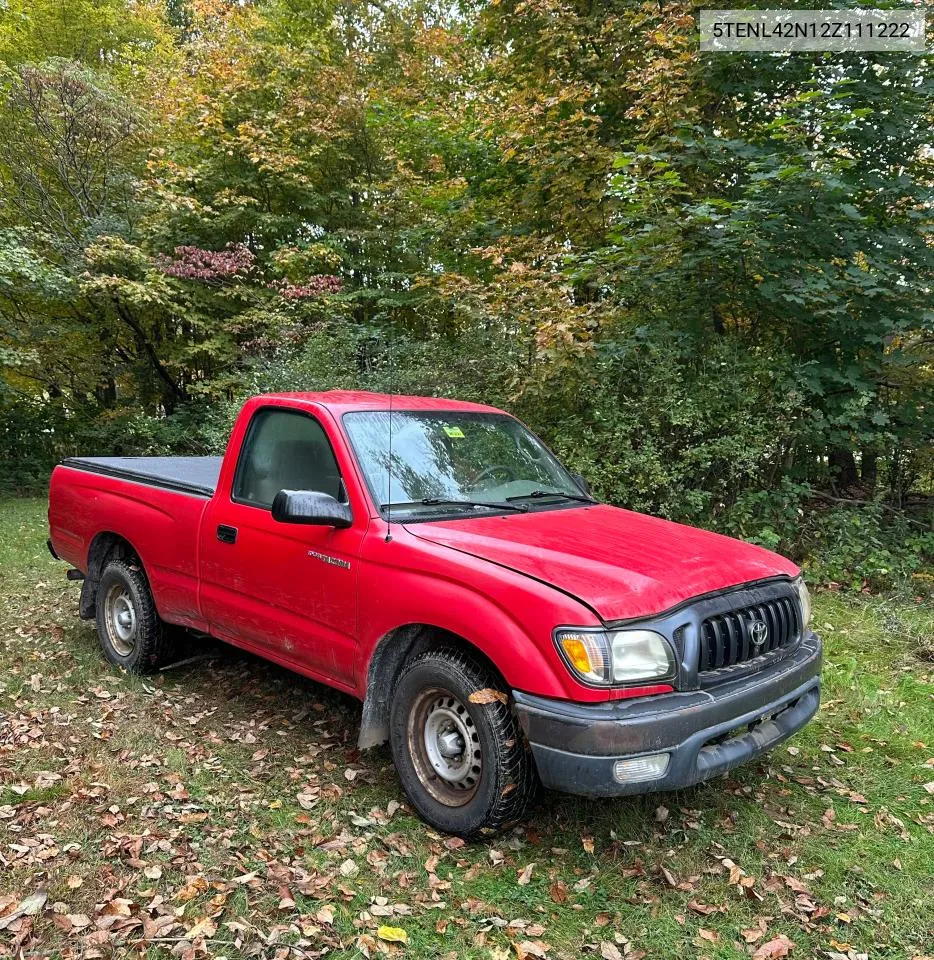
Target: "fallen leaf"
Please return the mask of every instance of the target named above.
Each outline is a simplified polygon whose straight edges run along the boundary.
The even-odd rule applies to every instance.
[[[485,705],[498,701],[504,704],[508,703],[508,696],[503,692],[489,688],[485,688],[471,693],[468,698],[469,702],[476,704]]]
[[[109,916],[128,917],[131,913],[131,901],[121,898],[115,898],[103,906],[100,912],[102,915]]]
[[[797,893],[810,894],[810,891],[806,884],[805,884],[793,877],[787,876],[783,878],[787,887]]]
[[[779,934],[778,936],[758,947],[753,956],[753,960],[775,960],[775,958],[785,958],[794,947],[793,942],[783,934]]]
[[[699,938],[711,943],[718,943],[720,938],[717,932],[703,928],[699,928],[698,933]]]
[[[200,918],[188,931],[186,936],[191,939],[199,937],[212,937],[217,930],[217,924],[209,917]]]
[[[176,895],[176,899],[182,902],[186,902],[197,896],[208,888],[207,880],[200,875],[195,877],[183,886]]]
[[[518,885],[528,885],[535,865],[534,862],[527,865],[518,875]]]
[[[623,955],[617,946],[610,941],[601,941],[600,946],[600,956],[605,960],[623,960]]]
[[[47,893],[41,890],[32,894],[21,901],[17,908],[10,913],[0,918],[0,930],[5,929],[14,921],[23,916],[33,916],[39,913],[45,905],[47,900]]]
[[[377,931],[377,935],[382,941],[408,944],[408,934],[403,928],[381,925]]]

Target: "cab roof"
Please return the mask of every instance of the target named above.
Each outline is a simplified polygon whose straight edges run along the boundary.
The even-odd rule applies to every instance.
[[[387,411],[391,408],[395,411],[445,411],[503,413],[499,408],[481,404],[451,399],[358,391],[334,390],[321,392],[292,392],[265,394],[256,399],[275,399],[304,402],[325,407],[338,416],[351,411]]]

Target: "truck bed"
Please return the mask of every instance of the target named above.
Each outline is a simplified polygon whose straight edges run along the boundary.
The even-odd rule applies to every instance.
[[[186,457],[75,457],[64,460],[63,465],[67,467],[203,497],[211,497],[215,492],[222,461],[222,457]]]

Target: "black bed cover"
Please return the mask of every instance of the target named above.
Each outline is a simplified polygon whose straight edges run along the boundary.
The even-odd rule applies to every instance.
[[[215,491],[223,457],[203,457],[185,456],[181,457],[73,457],[63,461],[64,466],[194,495],[210,497]]]

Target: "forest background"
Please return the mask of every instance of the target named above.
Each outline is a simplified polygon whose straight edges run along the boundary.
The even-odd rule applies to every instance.
[[[934,593],[934,302],[932,57],[895,54],[710,55],[698,53],[696,3],[617,0],[492,0],[452,4],[427,0],[0,0],[0,492],[41,494],[54,462],[70,454],[218,453],[242,397],[259,391],[357,388],[456,396],[506,407],[530,424],[603,499],[756,541],[802,560],[814,578],[843,590]]]

